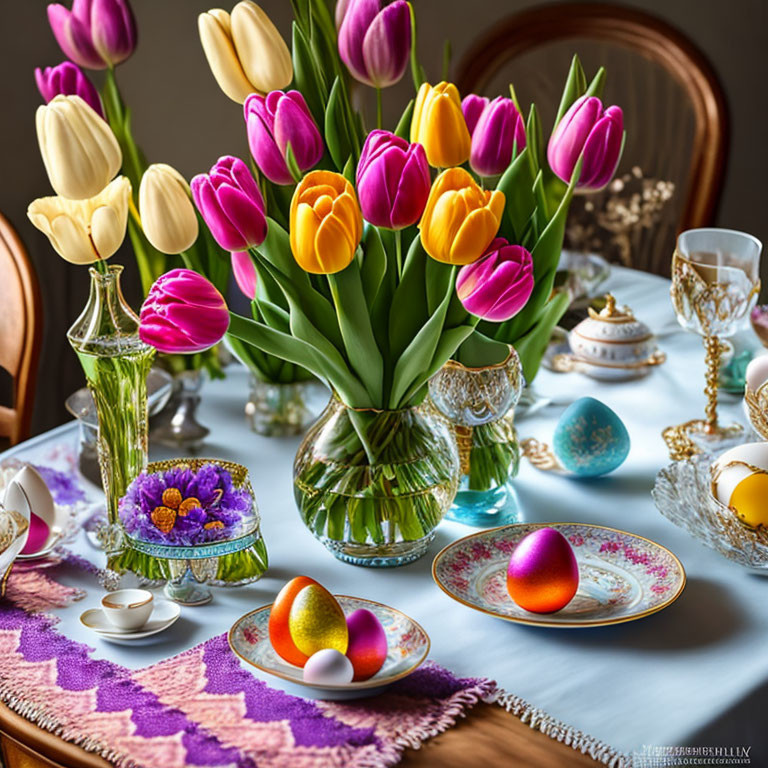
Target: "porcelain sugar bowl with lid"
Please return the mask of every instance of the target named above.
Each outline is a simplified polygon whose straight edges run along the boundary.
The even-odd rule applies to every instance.
[[[651,367],[664,361],[665,357],[657,348],[655,336],[646,324],[636,319],[629,307],[617,307],[614,296],[607,294],[605,307],[598,312],[590,307],[589,315],[570,332],[568,340],[574,361],[584,373],[598,379],[622,379],[645,375]]]

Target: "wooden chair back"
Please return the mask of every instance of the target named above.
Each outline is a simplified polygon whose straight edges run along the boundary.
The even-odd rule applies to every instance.
[[[603,103],[620,105],[624,111],[627,144],[615,181],[602,192],[575,198],[570,214],[566,245],[581,250],[591,250],[641,269],[668,275],[676,234],[683,229],[711,225],[718,201],[727,154],[728,124],[725,100],[719,82],[707,60],[681,32],[646,12],[611,4],[585,3],[557,3],[523,11],[496,25],[476,42],[459,65],[456,81],[463,96],[471,92],[488,95],[508,94],[508,83],[513,83],[523,106],[535,100],[546,132],[552,125],[572,54],[578,53],[589,77],[601,64],[609,70]]]
[[[42,335],[42,315],[41,302],[37,278],[24,246],[11,224],[0,213],[0,365],[12,378],[12,406],[0,405],[0,436],[8,439],[12,445],[29,437]]]

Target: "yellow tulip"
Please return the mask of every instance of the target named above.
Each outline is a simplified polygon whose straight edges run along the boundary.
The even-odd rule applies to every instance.
[[[70,199],[79,200],[90,198],[101,192],[119,171],[122,163],[122,154],[116,139],[108,124],[77,95],[58,95],[48,104],[39,107],[36,113],[36,129],[41,154],[51,185],[57,194]]]
[[[242,0],[233,9],[231,15],[221,9],[213,9],[199,16],[198,25],[201,42],[211,70],[220,87],[229,98],[242,104],[250,93],[262,93],[285,88],[293,78],[291,55],[284,41],[268,16],[258,5],[250,0]]]
[[[27,214],[33,225],[48,237],[54,249],[67,261],[77,264],[88,264],[111,257],[119,248],[125,237],[131,189],[130,181],[121,175],[104,188],[98,195],[86,200],[73,200],[59,196],[40,198],[29,204]]]
[[[433,87],[425,82],[420,88],[417,96],[412,119],[410,141],[423,144],[430,166],[438,168],[446,168],[460,165],[469,159],[471,147],[471,138],[462,112],[460,94],[453,83],[442,82]]]
[[[362,216],[354,189],[347,179],[338,173],[319,170],[307,174],[298,185],[292,198],[290,214],[290,242],[293,255],[297,262],[305,271],[316,274],[332,274],[345,269],[353,259],[362,235]]]
[[[199,228],[197,215],[190,198],[190,188],[184,178],[171,166],[164,164],[154,164],[149,166],[143,175],[139,190],[139,211],[143,230],[150,243],[161,252],[167,254],[177,254],[188,249],[197,240]]]
[[[461,168],[452,168],[444,171],[439,175],[432,186],[426,206],[419,225],[422,245],[430,256],[440,262],[458,265],[466,265],[480,258],[497,233],[505,206],[505,195],[500,191],[483,191],[467,171]]]

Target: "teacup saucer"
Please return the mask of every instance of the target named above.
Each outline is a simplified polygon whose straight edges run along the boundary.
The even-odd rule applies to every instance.
[[[93,608],[85,611],[80,617],[80,623],[108,641],[120,644],[129,644],[149,637],[163,631],[168,628],[179,618],[181,611],[180,606],[174,602],[155,599],[153,611],[147,623],[137,630],[122,630],[109,622],[102,608]]]

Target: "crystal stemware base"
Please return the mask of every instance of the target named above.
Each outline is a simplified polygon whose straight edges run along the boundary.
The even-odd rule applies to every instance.
[[[475,527],[487,528],[516,523],[521,521],[518,499],[511,479],[504,484],[487,490],[478,491],[469,489],[467,479],[464,477],[454,502],[446,515],[445,519]]]

